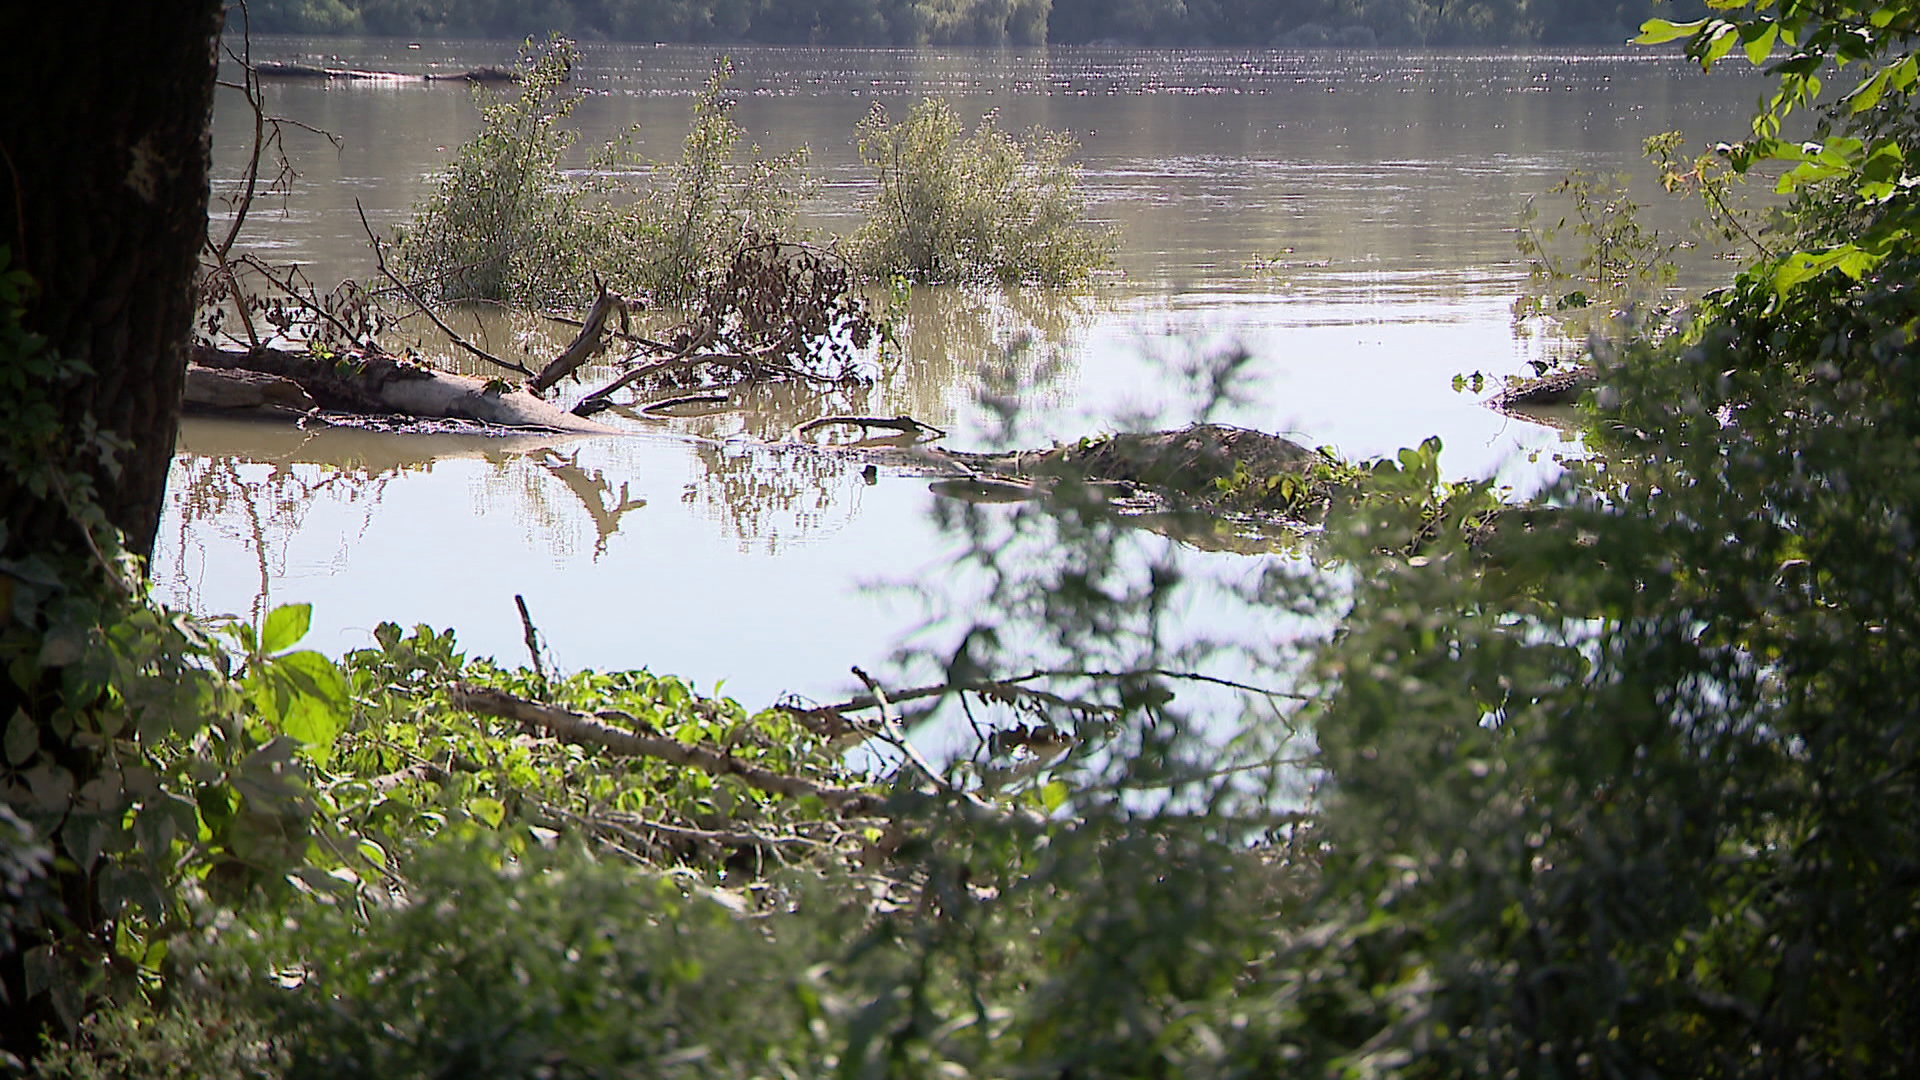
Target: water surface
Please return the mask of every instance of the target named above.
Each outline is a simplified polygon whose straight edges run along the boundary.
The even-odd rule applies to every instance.
[[[770,151],[806,144],[819,186],[805,219],[824,236],[853,229],[866,187],[853,126],[877,102],[898,116],[925,94],[946,95],[966,117],[996,110],[1002,126],[1066,128],[1078,138],[1095,217],[1119,231],[1114,271],[1079,293],[916,291],[901,323],[903,350],[882,362],[872,388],[828,397],[792,387],[760,388],[717,415],[670,421],[623,419],[635,436],[558,442],[318,431],[196,419],[184,425],[156,571],[166,593],[198,610],[255,613],[268,603],[313,600],[320,648],[356,648],[379,620],[455,627],[472,650],[519,661],[521,632],[511,597],[523,594],[562,665],[655,668],[765,704],[784,691],[827,698],[850,685],[849,664],[874,665],[954,589],[944,564],[957,542],[930,523],[927,482],[805,448],[764,445],[823,411],[903,412],[950,429],[959,449],[1190,421],[1207,408],[1206,361],[1236,346],[1250,354],[1234,400],[1209,415],[1364,457],[1441,436],[1446,472],[1535,484],[1566,444],[1555,430],[1495,415],[1450,387],[1454,373],[1521,371],[1549,345],[1512,324],[1508,308],[1526,282],[1512,231],[1522,205],[1570,170],[1639,171],[1644,136],[1682,128],[1695,144],[1742,130],[1760,83],[1730,66],[1711,77],[1651,52],[1429,54],[1172,52],[1109,49],[884,51],[735,48],[740,122]],[[287,197],[256,213],[247,244],[324,282],[374,272],[354,203],[385,233],[401,223],[478,119],[467,91],[441,83],[277,83],[267,89],[270,110],[339,135],[341,146],[290,135],[299,175]],[[586,45],[577,83],[589,94],[575,114],[584,147],[636,126],[643,151],[673,157],[714,55],[704,48]],[[510,43],[264,38],[254,54],[411,71],[505,62]],[[233,190],[252,122],[232,95],[216,115],[216,196]],[[1152,540],[1196,577],[1239,583],[1258,573],[1259,561]],[[543,357],[566,339],[564,327],[488,322],[488,348]],[[1012,434],[976,403],[987,371],[1025,405]],[[1724,265],[1699,252],[1686,269],[1692,284],[1709,284]],[[1683,213],[1645,190],[1651,222],[1677,225]]]

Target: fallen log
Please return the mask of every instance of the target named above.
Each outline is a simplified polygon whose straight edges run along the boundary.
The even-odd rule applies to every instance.
[[[616,434],[620,430],[575,415],[524,390],[507,388],[503,383],[439,371],[401,359],[374,354],[326,358],[312,352],[275,349],[225,350],[205,345],[195,347],[192,362],[210,369],[256,371],[296,382],[320,407],[363,413],[396,413],[425,418],[456,418],[515,428],[533,428],[577,434]]]
[[[248,415],[272,417],[295,417],[307,414],[318,408],[318,404],[297,382],[280,376],[241,369],[223,369],[190,364],[187,371],[182,405],[187,412],[226,415]]]
[[[1487,406],[1497,411],[1506,412],[1529,407],[1574,405],[1584,393],[1597,385],[1597,372],[1592,366],[1582,365],[1554,372],[1535,378],[1517,379],[1485,402]]]
[[[1277,489],[1241,490],[1242,478],[1262,481],[1284,474],[1303,474],[1320,455],[1283,437],[1227,425],[1205,423],[1178,430],[1120,434],[1087,439],[1046,449],[989,454],[928,450],[928,457],[953,462],[972,481],[1058,481],[1064,479],[1126,491],[1135,487],[1148,489],[1179,505],[1250,510],[1291,510],[1299,499]]]
[[[332,67],[291,61],[260,61],[253,66],[258,77],[293,80],[342,81],[421,82],[456,81],[471,83],[511,83],[519,81],[519,76],[511,67],[483,66],[456,72],[438,72],[412,73]]]

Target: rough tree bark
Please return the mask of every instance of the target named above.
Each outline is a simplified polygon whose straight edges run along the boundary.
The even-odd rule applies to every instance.
[[[85,362],[95,371],[61,405],[68,430],[78,431],[85,416],[128,442],[115,470],[95,466],[103,508],[136,553],[149,554],[155,538],[174,441],[194,302],[193,274],[206,227],[210,111],[223,0],[118,0],[90,5],[84,15],[59,5],[23,3],[0,5],[0,237],[42,289],[26,323],[64,357]],[[12,476],[0,475],[0,512],[5,514],[8,552],[59,550],[78,541],[61,508],[26,496]]]
[[[61,356],[87,364],[92,376],[61,385],[54,402],[64,432],[74,439],[71,465],[94,474],[100,507],[134,553],[152,553],[173,449],[194,303],[194,274],[207,223],[209,128],[223,0],[105,0],[78,8],[11,0],[0,5],[0,241],[40,287],[23,320]],[[58,499],[35,497],[13,468],[0,466],[0,522],[6,529],[2,557],[50,556],[57,564],[85,551],[86,539]],[[0,953],[0,1062],[8,1052],[30,1061],[53,1022],[47,994],[24,995],[23,943]],[[0,717],[45,721],[60,675],[43,670],[24,685],[0,676]],[[61,914],[82,934],[101,926],[96,885],[89,872],[63,870],[56,873]],[[81,782],[99,771],[94,752],[44,734],[43,742]],[[111,465],[79,452],[88,425],[125,443]]]

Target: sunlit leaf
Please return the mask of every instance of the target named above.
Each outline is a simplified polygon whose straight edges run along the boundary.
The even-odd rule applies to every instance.
[[[289,648],[305,636],[311,625],[312,605],[303,603],[280,606],[268,614],[261,634],[260,649],[267,654],[276,654]]]
[[[1041,794],[1044,807],[1049,814],[1056,812],[1066,805],[1071,795],[1071,790],[1065,782],[1058,780],[1053,780],[1045,784],[1041,790]]]
[[[470,799],[467,804],[468,812],[492,828],[498,828],[506,817],[506,808],[498,799],[482,796]]]
[[[1677,23],[1663,19],[1651,19],[1642,24],[1640,34],[1630,41],[1635,44],[1645,44],[1652,45],[1663,44],[1693,35],[1706,23],[1705,19],[1682,23]]]
[[[271,674],[279,692],[274,696],[279,730],[304,744],[309,756],[323,768],[329,760],[333,743],[346,728],[351,718],[351,700],[344,677],[332,661],[317,652],[308,650],[286,654],[274,660]]]

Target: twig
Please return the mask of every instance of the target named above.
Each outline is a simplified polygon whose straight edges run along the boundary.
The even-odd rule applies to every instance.
[[[792,437],[797,440],[809,433],[822,427],[838,425],[858,426],[864,429],[876,427],[899,431],[904,434],[915,435],[930,433],[936,438],[944,437],[947,433],[942,429],[916,420],[906,415],[887,417],[856,415],[832,415],[815,419],[801,424],[794,429]]]
[[[360,200],[356,198],[356,209],[377,261],[378,269],[389,281],[393,282],[452,343],[473,355],[503,368],[531,378],[536,374],[520,364],[501,359],[471,343],[441,320],[412,287],[392,272],[386,263],[382,244],[371,228]]]
[[[879,706],[881,721],[888,738],[918,770],[922,773],[942,792],[960,797],[979,808],[991,808],[980,797],[957,787],[935,769],[910,741],[879,683],[861,668],[855,665],[850,671],[865,684]]]
[[[456,708],[536,725],[560,738],[595,746],[621,756],[659,759],[719,776],[733,776],[755,790],[795,798],[814,797],[843,814],[863,814],[878,809],[885,800],[871,791],[840,787],[760,768],[704,748],[686,745],[674,739],[623,732],[607,726],[586,715],[558,707],[540,704],[494,689],[458,683],[449,690],[450,701]]]
[[[536,676],[542,680],[546,678],[540,653],[537,631],[531,619],[524,597],[520,594],[516,594],[514,599],[522,625],[525,644],[528,650]]]

